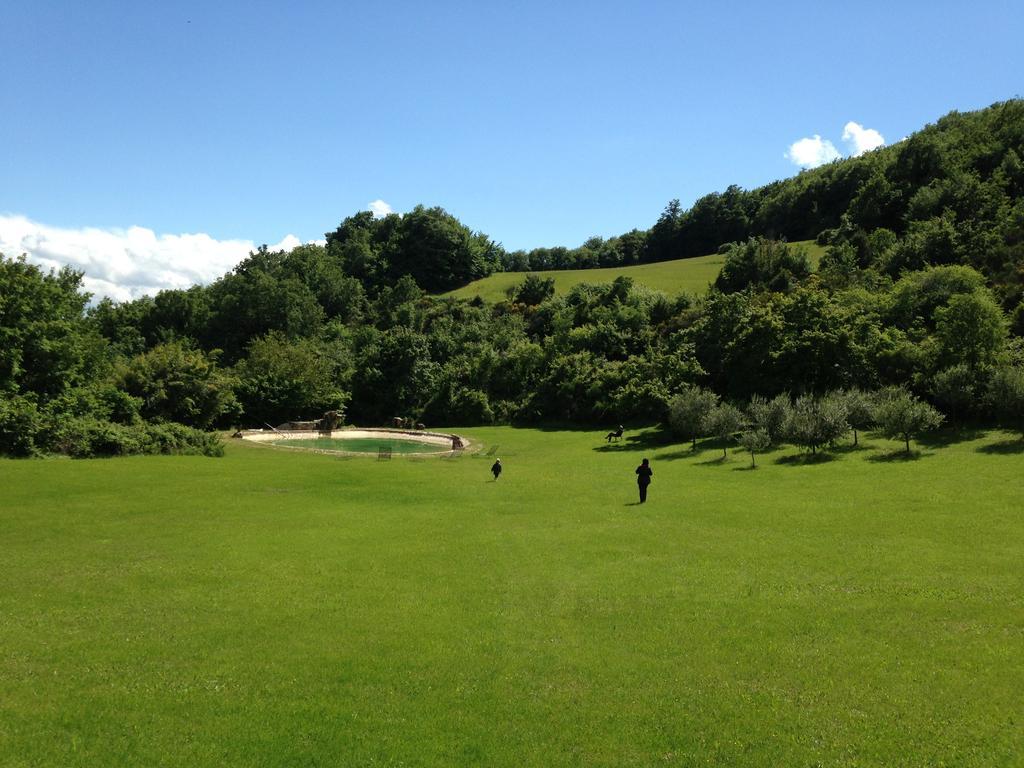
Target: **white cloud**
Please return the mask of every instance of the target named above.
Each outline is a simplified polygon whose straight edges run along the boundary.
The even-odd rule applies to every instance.
[[[374,218],[382,218],[394,212],[393,211],[392,207],[386,202],[380,199],[376,199],[368,204],[368,209],[373,212]]]
[[[229,271],[258,246],[250,240],[217,240],[206,234],[157,235],[153,230],[136,226],[124,230],[91,228],[67,229],[47,226],[18,215],[0,215],[0,252],[9,258],[26,254],[29,261],[47,268],[59,268],[65,265],[84,272],[83,283],[85,289],[97,297],[108,296],[119,301],[129,300],[165,289],[183,289],[199,283],[208,283]],[[298,238],[289,234],[278,243],[269,246],[271,250],[290,250],[302,243]]]
[[[850,121],[845,125],[842,140],[847,143],[853,156],[858,156],[884,145],[885,141],[883,136],[875,129],[867,129],[854,121]]]
[[[802,138],[791,145],[785,156],[795,164],[805,168],[814,168],[837,159],[842,156],[832,143],[816,134],[811,138]]]
[[[795,164],[804,168],[813,168],[843,157],[830,140],[824,139],[816,133],[813,137],[801,139],[790,146],[785,156]],[[865,127],[854,121],[850,121],[845,124],[842,136],[851,156],[858,156],[884,145],[886,139],[876,130]]]

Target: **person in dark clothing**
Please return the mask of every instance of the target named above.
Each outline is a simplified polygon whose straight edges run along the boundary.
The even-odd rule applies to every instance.
[[[653,473],[649,465],[649,460],[645,457],[635,471],[639,490],[640,503],[645,503],[647,496],[647,490],[650,483]]]
[[[491,468],[491,471],[496,481],[498,479],[502,471],[502,466],[499,458],[494,463]]]

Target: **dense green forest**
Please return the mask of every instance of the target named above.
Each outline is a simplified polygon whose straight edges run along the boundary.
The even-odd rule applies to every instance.
[[[649,230],[589,240],[580,247],[509,252],[438,207],[375,218],[367,211],[346,218],[322,245],[305,245],[286,253],[262,248],[214,283],[118,304],[105,299],[91,306],[75,271],[44,272],[20,258],[0,257],[0,452],[15,455],[58,452],[76,455],[218,449],[203,430],[270,424],[344,409],[350,422],[375,425],[399,414],[433,425],[555,421],[609,423],[667,421],[679,397],[702,390],[738,404],[782,394],[815,398],[830,392],[901,387],[934,404],[950,419],[1024,420],[1024,101],[1014,99],[975,113],[948,115],[902,142],[750,191],[733,186],[700,199],[687,211],[673,200]],[[701,296],[671,296],[636,286],[626,277],[601,285],[581,285],[558,297],[542,274],[528,275],[502,303],[431,297],[491,273],[638,264],[716,252],[725,253],[725,264],[712,290]],[[827,247],[817,270],[783,241],[808,239]]]

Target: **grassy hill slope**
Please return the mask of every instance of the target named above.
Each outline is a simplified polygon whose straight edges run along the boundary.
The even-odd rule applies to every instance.
[[[563,294],[579,283],[599,283],[610,282],[621,275],[631,277],[636,283],[672,296],[682,293],[702,294],[716,278],[725,260],[724,255],[714,254],[697,257],[625,267],[546,271],[535,273],[555,280],[556,293]],[[494,274],[442,295],[462,299],[471,299],[478,296],[489,302],[504,300],[507,296],[507,290],[522,281],[528,273],[516,272],[507,272]],[[791,247],[805,246],[813,265],[817,264],[824,249],[811,241],[791,243]]]

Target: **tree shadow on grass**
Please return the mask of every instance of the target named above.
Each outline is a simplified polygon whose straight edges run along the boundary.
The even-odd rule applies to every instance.
[[[746,465],[738,467],[733,468],[733,471],[747,472],[757,470],[759,467],[746,464]]]
[[[991,455],[1011,455],[1024,453],[1024,438],[1002,441],[978,447],[976,451]]]
[[[679,444],[677,439],[667,430],[662,427],[653,428],[634,434],[624,434],[622,438],[613,442],[606,442],[591,449],[603,453],[623,451],[653,450]]]
[[[916,443],[929,448],[941,448],[963,442],[975,440],[985,436],[987,430],[971,426],[949,426],[949,427],[923,434],[914,438]]]
[[[855,445],[851,443],[829,447],[828,452],[841,455],[853,454],[875,449],[875,445],[868,444],[861,440]]]
[[[783,456],[775,459],[775,463],[780,465],[797,466],[810,466],[828,463],[837,460],[837,457],[831,452],[822,451],[817,453],[800,453]]]
[[[729,462],[729,456],[716,455],[716,457],[696,463],[701,466],[715,466],[724,464]]]
[[[665,461],[672,461],[699,456],[702,452],[701,448],[695,451],[691,448],[687,448],[678,450],[658,453],[654,453],[652,457],[654,460]]]
[[[909,453],[902,449],[894,451],[889,451],[868,457],[867,460],[874,463],[889,463],[910,462],[919,460],[926,457],[934,455],[934,451],[919,451],[913,450]]]

